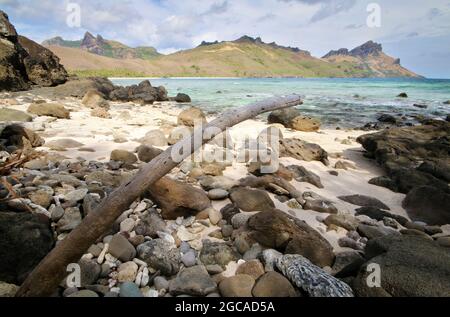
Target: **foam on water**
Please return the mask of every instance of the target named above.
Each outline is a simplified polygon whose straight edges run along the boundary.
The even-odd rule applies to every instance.
[[[276,95],[295,93],[306,96],[304,103],[300,108],[304,114],[319,117],[326,126],[357,127],[376,120],[379,115],[385,113],[396,115],[424,115],[444,118],[450,111],[450,106],[442,103],[450,99],[450,80],[426,79],[282,79],[275,78],[259,79],[213,78],[161,78],[150,80],[153,86],[165,86],[171,95],[181,92],[189,94],[193,101],[193,105],[212,112],[240,106]],[[118,85],[130,85],[138,83],[144,79],[116,79],[111,80]],[[395,97],[402,92],[406,92],[410,98],[399,98]],[[427,104],[427,109],[416,108],[413,104]]]

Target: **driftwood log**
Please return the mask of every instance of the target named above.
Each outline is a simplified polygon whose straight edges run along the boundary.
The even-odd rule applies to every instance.
[[[77,263],[86,250],[111,228],[116,219],[140,196],[145,192],[148,187],[164,176],[180,163],[172,160],[172,146],[142,168],[134,178],[123,184],[117,189],[83,220],[81,224],[75,229],[51,251],[29,275],[20,288],[16,297],[40,297],[52,295],[67,273],[65,268],[72,263]],[[191,149],[181,155],[184,159],[188,157],[203,145],[228,128],[263,113],[302,104],[301,96],[297,95],[292,95],[272,98],[243,107],[228,111],[204,127],[202,131],[216,127],[216,132],[200,143],[194,143],[194,135],[179,142],[174,147]]]

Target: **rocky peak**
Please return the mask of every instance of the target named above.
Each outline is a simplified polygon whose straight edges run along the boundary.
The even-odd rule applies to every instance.
[[[234,41],[237,43],[248,43],[261,44],[265,44],[262,41],[262,39],[260,37],[254,38],[250,36],[245,35],[240,38]]]
[[[381,51],[382,53],[382,45],[378,43],[376,43],[372,41],[368,41],[362,45],[350,51],[350,55],[355,56],[365,57],[371,55],[378,55]]]
[[[217,41],[212,42],[202,41],[200,45],[199,46],[199,47],[206,46],[215,45],[220,43],[220,42],[216,40]]]
[[[366,57],[370,55],[375,55],[375,56],[382,52],[382,45],[378,43],[376,43],[372,41],[368,41],[362,45],[357,47],[350,51],[346,48],[342,48],[338,50],[332,50],[327,54],[322,57],[323,58],[328,58],[334,56],[345,56],[362,57]]]
[[[344,55],[349,55],[349,50],[345,48],[343,48],[336,50],[332,50],[327,54],[322,57],[322,58],[326,58],[334,56]]]
[[[89,32],[86,32],[80,46],[83,49],[95,54],[102,55],[104,54],[104,46],[106,43],[102,36],[101,35],[97,35],[97,37],[96,37]]]

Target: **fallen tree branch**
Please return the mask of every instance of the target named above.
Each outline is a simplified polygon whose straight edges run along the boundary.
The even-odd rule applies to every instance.
[[[115,220],[151,185],[168,173],[180,163],[172,161],[172,146],[150,162],[130,181],[123,184],[117,189],[83,220],[81,224],[53,249],[30,274],[15,296],[22,297],[29,297],[50,296],[56,289],[66,274],[67,264],[77,263],[86,250],[99,238],[112,227]],[[300,96],[296,95],[277,97],[228,111],[204,127],[203,131],[210,128],[218,128],[222,132],[226,129],[246,120],[253,118],[260,114],[267,112],[298,105],[302,103]],[[194,135],[179,142],[174,147],[191,150],[181,154],[182,159],[187,158],[204,144],[211,140],[220,133],[214,133],[207,139],[203,139],[202,143],[197,144],[194,140]]]

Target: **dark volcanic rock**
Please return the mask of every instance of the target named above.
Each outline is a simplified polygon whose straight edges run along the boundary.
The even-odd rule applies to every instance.
[[[230,196],[231,201],[239,208],[246,212],[253,211],[264,211],[274,209],[275,205],[266,191],[255,189],[251,189],[243,187],[237,187],[232,190]]]
[[[298,139],[281,139],[280,142],[280,157],[291,157],[299,160],[310,161],[319,161],[327,165],[329,164],[328,159],[328,153],[322,148],[319,145],[305,142],[305,141]]]
[[[427,121],[426,124],[412,127],[394,128],[376,133],[360,136],[357,140],[365,149],[368,153],[370,157],[374,158],[387,170],[389,178],[396,184],[397,191],[406,194],[414,188],[422,186],[430,186],[440,188],[449,193],[448,182],[448,175],[450,168],[450,123],[443,121]],[[423,162],[427,162],[426,165],[418,168]],[[389,183],[389,187],[392,188],[393,183]]]
[[[398,215],[393,214],[375,207],[361,207],[363,208],[356,209],[356,215],[365,215],[369,217],[378,221],[382,221],[385,217],[394,219],[400,223],[401,225],[405,225],[408,221],[406,218]]]
[[[38,147],[42,146],[45,142],[38,134],[17,124],[13,124],[8,126],[4,128],[0,135],[0,139],[5,140],[4,146],[14,146],[19,148],[23,148],[24,144],[24,139],[26,139],[32,147]]]
[[[30,88],[30,84],[27,75],[25,66],[23,63],[23,59],[26,53],[18,42],[17,33],[13,25],[9,21],[7,14],[0,10],[0,91],[5,90],[12,91],[25,90]]]
[[[20,285],[24,280],[29,272],[43,259],[52,248],[54,243],[53,236],[48,218],[44,216],[34,215],[30,213],[18,213],[0,212],[0,280],[6,282]]]
[[[367,262],[362,266],[357,278],[353,284],[355,292],[359,296],[370,296],[421,297],[448,297],[450,293],[450,249],[441,247],[435,242],[431,240],[409,235],[392,235],[382,237],[369,241],[365,249]],[[380,264],[381,272],[381,287],[370,288],[367,283],[367,278],[374,270],[367,270],[367,266],[372,263]]]
[[[0,10],[0,91],[4,90],[17,91],[29,89],[32,84],[42,86],[53,86],[64,83],[67,80],[68,76],[63,66],[59,64],[59,60],[52,52],[38,44],[24,37],[18,35],[14,27],[9,21],[8,17],[4,12]]]
[[[320,234],[304,222],[290,217],[282,211],[276,210],[272,210],[259,213],[251,217],[248,222],[248,226],[251,231],[251,236],[259,243],[265,246],[273,248],[288,254],[300,254],[307,258],[316,265],[323,267],[332,265],[334,260],[333,248]]]
[[[18,36],[19,43],[25,50],[27,54],[23,61],[30,81],[35,85],[47,87],[48,86],[54,86],[65,83],[67,81],[68,75],[65,69],[60,63],[59,58],[49,50],[33,41],[23,36]]]
[[[354,205],[366,207],[374,207],[386,210],[390,210],[390,208],[378,199],[372,197],[361,195],[352,195],[350,196],[342,196],[338,197],[339,199]]]
[[[427,223],[429,225],[435,225],[442,226],[440,225],[450,224],[450,194],[446,193],[440,189],[428,186],[414,188],[406,197],[403,203],[404,207],[413,221],[419,221]]]
[[[195,215],[199,212],[204,210],[210,207],[211,203],[206,193],[202,190],[181,182],[173,180],[167,177],[164,177],[157,182],[148,189],[148,193],[151,199],[157,203],[162,210],[161,216],[165,219],[175,219],[181,216],[188,216]]]

